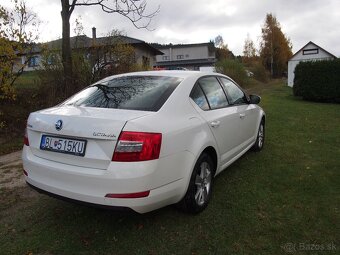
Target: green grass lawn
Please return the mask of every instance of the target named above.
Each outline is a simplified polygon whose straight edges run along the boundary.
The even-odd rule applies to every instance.
[[[0,189],[0,199],[3,204],[0,208],[0,254],[94,254],[289,254],[291,245],[295,245],[294,254],[339,254],[340,246],[340,175],[340,105],[305,102],[293,97],[291,89],[278,82],[257,88],[262,98],[262,105],[267,115],[266,142],[264,150],[258,153],[249,152],[218,176],[215,181],[211,203],[203,213],[194,216],[182,213],[170,206],[145,215],[125,214],[85,207],[67,203],[44,196],[32,196],[27,187],[14,190]],[[325,251],[310,251],[314,246]]]
[[[39,80],[38,73],[37,71],[32,71],[28,72],[25,72],[20,75],[17,79],[14,84],[17,89],[26,88],[33,88],[37,86]]]

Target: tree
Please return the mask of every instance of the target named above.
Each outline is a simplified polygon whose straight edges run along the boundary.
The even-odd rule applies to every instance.
[[[95,45],[91,50],[91,57],[92,79],[94,81],[98,80],[106,76],[118,74],[131,71],[136,71],[137,67],[135,57],[135,51],[133,47],[125,42],[124,41],[122,36],[122,32],[117,30],[113,30],[106,36],[101,45]]]
[[[84,33],[80,15],[75,22],[73,31],[77,35],[73,38],[72,45],[72,68],[73,72],[72,77],[72,86],[69,86],[66,92],[64,88],[63,69],[60,45],[46,45],[41,59],[41,64],[43,68],[38,72],[40,81],[43,85],[41,89],[48,107],[66,99],[71,95],[77,92],[92,83],[111,75],[135,71],[145,70],[135,62],[135,52],[134,47],[127,43],[121,31],[113,30],[104,37],[97,41],[93,40],[89,43],[88,38]]]
[[[256,58],[256,50],[253,42],[248,33],[246,40],[245,38],[245,42],[243,52],[243,60],[245,63],[249,63],[253,62]]]
[[[266,69],[270,71],[272,77],[277,77],[281,76],[283,72],[287,70],[287,62],[292,55],[292,45],[290,41],[282,31],[279,23],[276,18],[273,14],[269,13],[266,17],[264,25],[262,28],[262,40],[260,44],[260,55],[262,62]]]
[[[27,8],[25,1],[13,0],[14,5],[12,9],[8,9],[0,5],[0,81],[0,99],[8,98],[9,99],[14,99],[15,95],[13,85],[17,78],[22,74],[24,69],[30,61],[32,56],[31,54],[36,46],[35,43],[38,38],[38,29],[39,21],[36,14]],[[22,54],[27,56],[22,63],[18,57]]]
[[[226,47],[227,49],[227,45],[224,44],[224,40],[222,36],[220,35],[219,35],[215,37],[214,41],[215,47],[220,48]]]
[[[152,18],[159,12],[159,8],[155,11],[150,13],[146,13],[146,9],[147,5],[146,1],[142,0],[70,0],[61,0],[62,9],[61,13],[62,21],[62,61],[64,72],[65,86],[66,91],[68,87],[72,82],[72,58],[70,42],[70,18],[76,6],[97,6],[101,7],[102,11],[109,13],[116,13],[121,15],[125,17],[132,22],[133,25],[137,28],[148,28]],[[142,21],[146,20],[146,22]]]
[[[219,35],[214,39],[214,43],[216,48],[216,58],[219,62],[220,61],[227,59],[234,59],[235,57],[233,53],[228,49],[228,45],[224,43],[224,40],[222,36],[220,35]]]

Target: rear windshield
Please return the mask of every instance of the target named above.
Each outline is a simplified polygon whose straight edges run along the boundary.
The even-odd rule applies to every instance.
[[[124,109],[150,111],[158,111],[169,97],[174,90],[183,79],[175,77],[151,76],[128,76],[126,77],[120,77],[109,80],[103,80],[103,81],[90,86],[78,93],[62,104],[65,105],[70,105],[90,107]]]

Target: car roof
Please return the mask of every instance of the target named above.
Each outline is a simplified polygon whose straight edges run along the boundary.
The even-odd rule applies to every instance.
[[[173,77],[185,79],[186,79],[190,77],[193,78],[197,78],[197,79],[204,76],[213,76],[228,77],[220,73],[215,72],[197,71],[177,70],[155,70],[153,71],[148,71],[132,72],[109,76],[92,84],[92,85],[106,82],[113,79],[122,77],[137,76],[154,76]],[[227,78],[231,79],[230,77]]]
[[[118,75],[111,76],[109,77],[115,78],[113,77],[132,76],[163,76],[174,77],[185,78],[195,76],[214,75],[221,75],[221,74],[213,72],[190,71],[183,70],[162,70],[158,71],[146,71],[138,72],[126,73]]]

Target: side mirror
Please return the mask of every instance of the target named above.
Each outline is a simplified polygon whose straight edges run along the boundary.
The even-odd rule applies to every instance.
[[[251,104],[259,104],[261,100],[261,97],[256,95],[250,95],[249,98],[250,99],[249,102]]]

